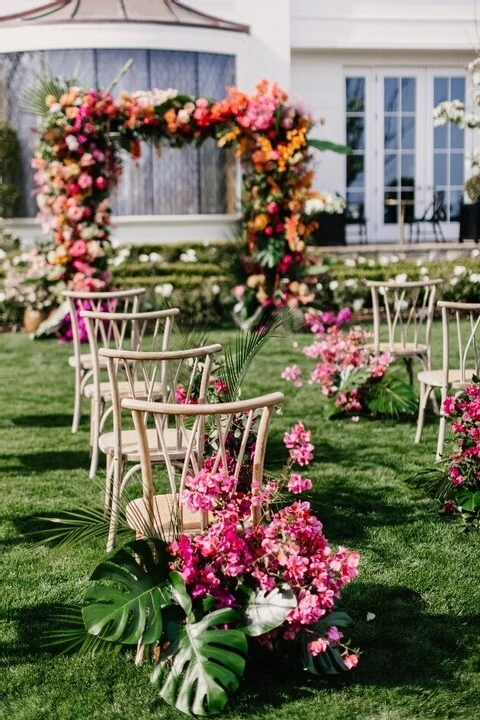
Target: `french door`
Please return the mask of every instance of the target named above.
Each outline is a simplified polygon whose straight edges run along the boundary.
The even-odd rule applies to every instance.
[[[465,137],[464,131],[450,124],[434,128],[433,109],[439,102],[456,99],[464,102],[466,98],[466,75],[462,70],[452,69],[391,66],[383,68],[353,69],[346,74],[346,130],[347,142],[355,151],[347,159],[347,200],[353,205],[363,203],[370,241],[393,241],[399,239],[399,222],[402,203],[405,220],[422,217],[432,205],[434,194],[439,194],[444,206],[443,232],[447,238],[458,238],[458,220],[465,176]]]

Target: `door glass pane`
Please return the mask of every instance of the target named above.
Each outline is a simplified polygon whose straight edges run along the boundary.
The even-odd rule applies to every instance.
[[[402,112],[415,112],[415,88],[416,82],[415,78],[402,78],[402,97],[401,108]]]
[[[384,79],[384,112],[398,112],[399,107],[400,78],[394,77],[388,77]]]
[[[361,77],[348,77],[346,80],[346,106],[347,112],[363,113],[365,110],[365,78]]]
[[[363,117],[358,117],[347,117],[347,145],[354,150],[364,150],[365,146],[364,135],[364,121]]]
[[[384,145],[385,149],[398,149],[398,115],[389,115],[384,117]]]
[[[450,147],[457,149],[464,149],[464,130],[456,125],[450,123],[449,127],[450,133]]]
[[[463,154],[456,153],[450,155],[450,185],[455,186],[459,186],[463,185],[464,175],[464,161]]]
[[[450,191],[450,203],[448,208],[450,216],[450,221],[459,221],[460,217],[460,208],[463,197],[463,189],[459,189]]]
[[[401,163],[401,186],[410,186],[414,185],[415,169],[415,154],[402,154]]]
[[[444,102],[448,100],[449,92],[449,82],[448,78],[440,77],[434,78],[434,105],[438,105],[439,103]]]
[[[397,154],[388,153],[384,157],[384,187],[394,187],[398,185],[398,158]]]
[[[355,187],[355,188],[364,186],[364,157],[361,155],[351,155],[347,157],[347,188]]]
[[[446,124],[444,125],[438,126],[434,128],[434,148],[439,149],[448,148],[448,127],[450,127]]]
[[[406,149],[410,150],[415,148],[415,118],[408,116],[406,117],[402,117],[401,122],[401,138],[402,149]]]
[[[460,202],[463,196],[463,186],[465,178],[464,157],[465,138],[464,130],[451,123],[434,129],[433,175],[434,183],[433,192],[441,192],[444,198],[445,212],[445,221],[458,221]],[[434,77],[434,105],[440,102],[458,100],[465,103],[466,89],[466,82],[465,77],[460,76]]]
[[[435,188],[446,185],[447,183],[447,153],[435,153],[434,158],[434,182]]]
[[[365,140],[366,118],[366,78],[359,76],[346,77],[345,93],[346,113],[345,127],[346,141],[353,152],[346,157],[346,192],[348,212],[358,214],[360,210],[363,218],[365,203],[365,154],[366,144]]]
[[[465,89],[466,83],[464,77],[451,77],[451,86],[450,95],[451,99],[461,100],[460,101],[465,103]]]

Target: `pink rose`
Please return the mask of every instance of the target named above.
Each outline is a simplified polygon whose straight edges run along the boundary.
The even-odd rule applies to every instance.
[[[97,189],[101,191],[106,189],[108,183],[105,177],[103,176],[98,176],[95,180],[95,185]]]
[[[78,185],[79,185],[81,189],[87,189],[91,187],[93,182],[92,177],[86,173],[83,173],[79,176],[78,181]]]
[[[76,240],[73,244],[69,251],[72,257],[77,258],[85,256],[87,249],[86,243],[82,240]]]
[[[277,203],[273,201],[272,201],[268,203],[267,208],[268,212],[273,215],[274,214],[278,213],[279,207]]]

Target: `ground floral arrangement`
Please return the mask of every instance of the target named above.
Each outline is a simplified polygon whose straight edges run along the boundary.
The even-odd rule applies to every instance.
[[[287,494],[299,495],[313,488],[311,481],[300,472],[312,461],[315,452],[310,433],[300,421],[283,438],[290,457],[279,479],[267,478],[262,489],[251,488],[251,460],[246,460],[238,481],[233,476],[235,440],[233,432],[225,464],[216,468],[214,451],[197,475],[188,477],[182,503],[191,512],[207,511],[212,520],[207,530],[193,536],[182,534],[169,543],[157,537],[130,542],[112,553],[93,571],[79,614],[66,614],[67,631],[53,631],[56,642],[61,637],[70,649],[79,623],[87,635],[82,638],[82,651],[143,644],[154,667],[150,679],[165,701],[188,715],[207,715],[221,712],[238,687],[245,668],[250,642],[283,654],[286,662],[297,662],[314,674],[337,674],[357,666],[360,651],[350,649],[347,631],[352,622],[347,614],[336,609],[342,588],[358,575],[359,555],[343,547],[333,550],[324,535],[321,523],[312,512],[309,502],[299,499],[288,505]],[[253,527],[250,521],[253,506],[263,508],[262,522]]]
[[[388,352],[375,355],[373,347],[368,344],[372,342],[371,333],[358,326],[342,329],[352,318],[352,313],[347,307],[337,313],[331,311],[306,314],[306,324],[315,337],[314,343],[303,348],[301,352],[316,363],[308,379],[309,386],[318,386],[323,400],[324,415],[328,419],[343,415],[350,416],[353,421],[358,421],[361,414],[376,414],[394,416],[402,414],[414,414],[418,408],[418,399],[415,391],[403,378],[398,370],[391,368],[393,357]],[[291,382],[299,389],[302,385],[302,371],[298,365],[285,367],[281,375],[284,380]]]
[[[306,243],[315,225],[304,211],[306,201],[315,197],[328,206],[329,200],[312,191],[311,147],[341,151],[346,149],[327,142],[307,139],[314,122],[303,109],[289,102],[288,95],[275,84],[262,81],[251,96],[230,87],[226,99],[220,101],[184,95],[173,89],[121,93],[117,100],[108,92],[85,89],[61,79],[51,79],[36,93],[42,125],[33,164],[43,231],[51,242],[46,259],[70,288],[97,292],[111,285],[111,275],[107,263],[111,221],[109,196],[121,173],[120,151],[125,150],[135,157],[140,157],[142,140],[150,139],[159,148],[163,145],[179,147],[214,137],[219,147],[233,147],[242,164],[243,176],[243,227],[247,248],[246,266],[249,277],[244,294],[245,313],[251,315],[260,307],[282,305],[292,298],[301,305],[307,300],[297,276],[303,272]]]

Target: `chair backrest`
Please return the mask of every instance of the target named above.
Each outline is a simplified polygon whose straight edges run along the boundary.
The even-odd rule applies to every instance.
[[[155,526],[159,524],[159,518],[155,516],[154,486],[145,419],[147,415],[153,417],[159,448],[165,455],[166,465],[172,498],[171,507],[171,524],[176,526],[177,532],[181,532],[184,524],[184,508],[181,500],[188,477],[197,475],[203,467],[206,456],[205,436],[214,437],[214,445],[207,445],[207,449],[214,451],[210,458],[210,472],[215,473],[222,467],[235,481],[234,491],[239,481],[245,457],[251,462],[251,480],[249,489],[254,496],[261,494],[264,477],[264,462],[270,423],[275,407],[284,400],[284,394],[277,392],[268,395],[230,403],[192,404],[185,405],[147,402],[139,400],[122,399],[122,407],[131,410],[139,442],[141,463],[143,499],[147,511],[145,535],[151,534]],[[169,455],[165,430],[171,417],[175,419],[176,427],[185,448],[184,456],[178,473]],[[255,526],[261,521],[262,509],[259,504],[252,507],[252,521]],[[199,519],[200,528],[207,528],[209,521],[209,511],[201,511]],[[254,436],[255,447],[252,449],[252,434],[255,428],[256,432]],[[235,443],[235,453],[231,448],[232,439]]]
[[[115,457],[119,457],[121,452],[121,398],[125,396],[125,390],[120,394],[119,387],[120,379],[127,382],[127,397],[152,402],[159,398],[165,403],[206,403],[214,357],[223,349],[219,343],[207,346],[174,351],[151,352],[101,348],[98,356],[106,359],[112,397],[113,424],[115,440]],[[181,441],[179,433],[176,437],[177,443]]]
[[[345,212],[345,218],[347,224],[363,224],[366,220],[364,212],[364,203],[354,203],[350,202],[346,205]]]
[[[435,305],[437,287],[444,282],[440,279],[433,280],[397,282],[393,280],[383,281],[367,281],[367,286],[371,288],[374,325],[374,343],[375,353],[379,352],[381,342],[387,342],[391,353],[400,347],[411,349],[426,348],[430,357],[431,330]],[[385,318],[387,337],[382,341],[382,317]]]
[[[437,222],[446,221],[447,215],[445,204],[445,191],[436,191],[433,196],[432,211],[431,222]]]
[[[98,352],[101,348],[106,349],[156,352],[161,351],[166,352],[169,348],[170,338],[174,319],[180,312],[177,307],[165,310],[145,312],[118,312],[84,311],[80,313],[86,324],[92,359],[93,382],[98,397],[100,391],[101,371]]]
[[[442,316],[443,354],[443,380],[446,387],[450,381],[450,374],[452,370],[460,371],[459,382],[464,383],[471,381],[471,375],[467,374],[466,370],[473,370],[477,376],[480,376],[480,354],[479,350],[480,338],[480,303],[463,303],[439,301],[437,306],[441,308]],[[456,335],[455,347],[452,347],[451,336]]]
[[[141,300],[146,292],[145,288],[135,288],[135,289],[104,292],[84,292],[69,290],[63,292],[63,296],[67,299],[69,306],[69,312],[71,324],[73,345],[77,366],[80,367],[81,344],[86,338],[82,336],[80,324],[81,320],[80,315],[82,311],[131,312],[138,312]]]

